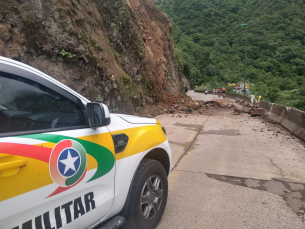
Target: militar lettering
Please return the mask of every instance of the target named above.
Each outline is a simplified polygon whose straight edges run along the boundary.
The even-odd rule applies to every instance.
[[[46,212],[34,218],[23,223],[21,227],[17,226],[11,229],[44,229],[42,228],[49,229],[57,229],[62,228],[63,224],[61,216],[64,214],[66,219],[66,224],[70,223],[74,220],[87,213],[91,210],[95,209],[96,205],[95,206],[94,193],[90,192],[85,194],[83,198],[79,197],[58,207],[54,208],[55,225],[52,224],[50,218],[50,211]],[[74,210],[71,212],[71,208]]]

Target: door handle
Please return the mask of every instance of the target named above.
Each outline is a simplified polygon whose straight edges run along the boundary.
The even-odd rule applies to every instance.
[[[19,160],[9,162],[1,163],[0,164],[0,172],[5,170],[12,169],[20,167],[27,165],[28,161],[27,159],[21,159]]]

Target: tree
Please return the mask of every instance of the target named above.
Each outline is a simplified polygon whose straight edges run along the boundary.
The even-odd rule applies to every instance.
[[[246,37],[245,29],[239,25],[243,23],[248,23],[248,34],[247,77],[248,81],[255,84],[253,91],[263,96],[264,100],[289,105],[305,111],[305,96],[304,92],[305,82],[305,12],[302,0],[274,0],[258,2],[257,0],[246,1],[234,0],[225,1],[219,0],[170,0],[155,3],[168,15],[174,26],[173,31],[177,61],[181,70],[190,81],[192,88],[195,84],[195,73],[198,83],[219,82],[225,83],[242,81],[244,74],[244,65]],[[213,55],[213,64],[209,58]]]

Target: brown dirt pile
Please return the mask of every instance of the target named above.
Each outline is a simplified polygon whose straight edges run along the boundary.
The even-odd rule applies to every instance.
[[[161,102],[154,106],[149,106],[145,107],[138,112],[134,113],[136,115],[148,117],[155,117],[162,114],[194,114],[211,115],[219,112],[223,109],[228,109],[233,108],[232,101],[230,100],[214,100],[210,101],[196,100],[189,98],[191,97],[186,97],[175,95],[170,93],[166,93],[165,100],[164,102]]]
[[[265,110],[261,108],[259,108],[259,104],[252,104],[245,101],[241,101],[237,100],[235,103],[234,114],[247,113],[251,115],[253,117],[260,116],[264,116],[265,114]]]

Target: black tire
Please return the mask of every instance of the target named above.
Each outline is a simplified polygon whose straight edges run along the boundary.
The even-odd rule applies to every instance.
[[[122,229],[154,229],[158,224],[162,217],[166,205],[168,193],[168,186],[167,175],[165,170],[161,163],[155,160],[149,159],[144,159],[140,164],[136,172],[131,186],[129,192],[125,205],[121,213],[126,219],[125,223],[122,227]],[[161,188],[160,184],[162,185],[163,193],[162,199],[161,201],[152,195],[161,195],[160,194],[152,194],[148,195],[147,199],[154,200],[152,204],[146,203],[141,205],[143,199],[143,193],[151,193],[150,191],[146,191],[147,185],[149,183],[148,179],[152,181],[152,185],[154,185],[154,181],[158,182],[156,179],[160,178],[160,182],[157,186],[156,192],[160,192]],[[153,218],[145,218],[143,209],[147,209],[147,204],[155,207],[151,211],[152,214],[148,214]],[[155,212],[156,206],[160,208]],[[156,200],[159,203],[155,203]]]

